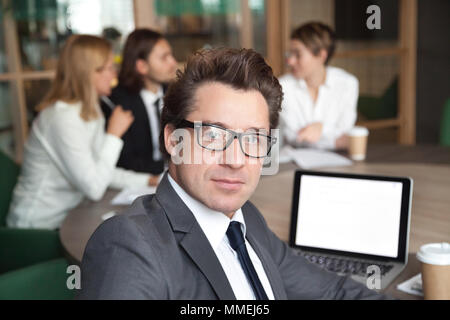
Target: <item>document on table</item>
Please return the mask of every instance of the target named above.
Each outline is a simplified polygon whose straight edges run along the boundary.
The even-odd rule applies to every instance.
[[[333,152],[323,150],[304,148],[299,148],[295,149],[288,146],[284,146],[279,154],[283,155],[283,161],[288,157],[293,161],[300,167],[304,169],[310,169],[322,167],[328,167],[349,166],[353,164],[353,162],[347,158]]]
[[[397,289],[406,293],[419,296],[423,296],[421,275],[420,273],[418,274],[412,278],[402,283],[397,285]]]
[[[128,188],[124,189],[112,199],[111,204],[114,205],[129,205],[138,197],[143,195],[152,194],[156,192],[156,187],[155,187],[147,186],[149,187],[132,188]]]

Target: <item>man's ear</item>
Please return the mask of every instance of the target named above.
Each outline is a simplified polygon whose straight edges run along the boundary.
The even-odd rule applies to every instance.
[[[169,155],[173,155],[174,149],[178,142],[174,139],[173,135],[172,135],[175,129],[172,124],[166,124],[164,128],[164,137],[165,147]]]
[[[135,65],[136,70],[139,74],[144,75],[148,73],[148,64],[145,60],[141,59],[137,59]]]

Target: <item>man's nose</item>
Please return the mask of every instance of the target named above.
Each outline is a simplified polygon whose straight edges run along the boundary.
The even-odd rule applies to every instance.
[[[242,167],[245,163],[246,159],[246,156],[241,149],[240,145],[239,140],[238,138],[234,138],[233,141],[224,152],[223,157],[224,155],[224,164],[232,168],[238,168]]]

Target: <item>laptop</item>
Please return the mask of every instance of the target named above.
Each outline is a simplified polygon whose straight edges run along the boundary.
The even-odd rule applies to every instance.
[[[372,289],[379,290],[385,289],[400,273],[406,267],[408,255],[409,230],[413,183],[410,177],[396,177],[307,171],[299,170],[295,173],[289,245],[311,262],[329,271],[342,275],[348,275]]]

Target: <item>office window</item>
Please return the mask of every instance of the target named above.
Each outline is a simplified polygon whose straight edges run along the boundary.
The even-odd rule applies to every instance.
[[[175,56],[178,61],[185,61],[189,55],[199,49],[224,46],[237,48],[242,47],[249,47],[253,48],[263,55],[266,55],[266,37],[265,0],[252,0],[248,1],[238,0],[154,0],[154,8],[156,24],[162,33],[166,35],[173,48]]]
[[[116,52],[120,52],[120,48],[124,38],[134,29],[133,4],[131,0],[49,0],[26,1],[13,1],[14,18],[16,22],[23,68],[24,71],[39,70],[54,70],[60,49],[65,40],[72,34],[82,34],[103,35],[113,41]]]

